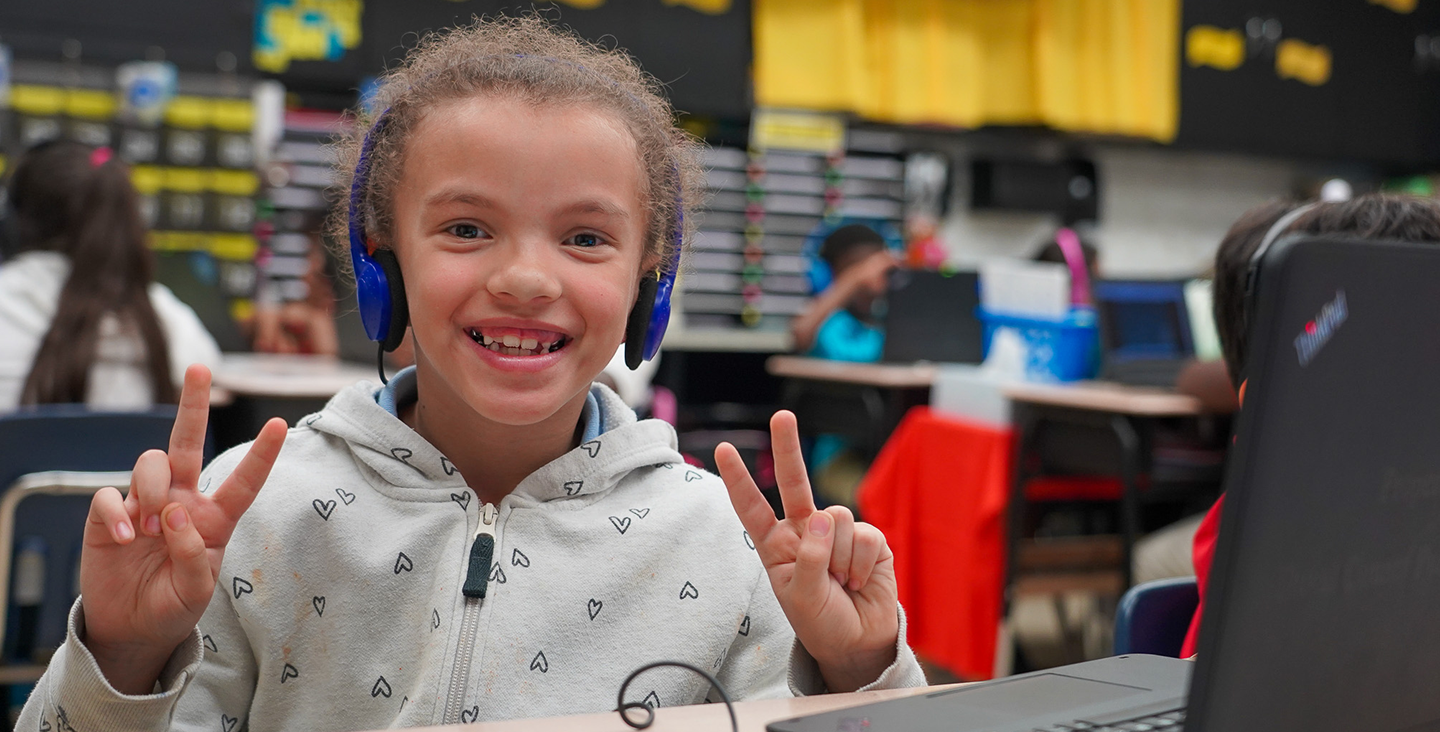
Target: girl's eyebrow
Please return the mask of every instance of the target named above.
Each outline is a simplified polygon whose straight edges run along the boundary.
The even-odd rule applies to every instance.
[[[493,209],[499,207],[493,200],[475,192],[451,188],[439,191],[426,197],[422,203],[423,207],[440,206],[451,204],[462,204],[479,208]],[[614,203],[600,199],[584,199],[565,206],[559,213],[568,215],[592,213],[627,221],[631,216],[624,208]]]
[[[421,205],[426,207],[458,203],[483,208],[494,208],[495,204],[492,200],[484,196],[470,191],[459,190],[453,189],[443,189],[425,198]]]

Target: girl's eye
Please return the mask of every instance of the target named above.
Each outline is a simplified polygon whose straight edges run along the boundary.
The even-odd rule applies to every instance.
[[[479,227],[473,224],[462,223],[453,225],[449,229],[450,233],[462,239],[474,239],[482,237],[484,233]]]
[[[604,242],[602,238],[594,234],[583,233],[573,236],[570,240],[571,244],[584,248],[590,248],[601,245]]]

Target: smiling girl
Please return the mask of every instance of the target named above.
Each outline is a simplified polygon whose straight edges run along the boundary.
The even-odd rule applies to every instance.
[[[377,108],[340,147],[342,176],[360,168],[354,210],[360,259],[391,257],[392,317],[413,333],[417,363],[382,387],[358,383],[289,431],[273,419],[250,446],[231,450],[200,471],[209,375],[201,366],[188,371],[170,449],[140,456],[128,495],[106,488],[93,499],[70,635],[24,709],[20,729],[353,730],[600,711],[613,707],[615,690],[631,670],[655,660],[681,660],[712,672],[734,697],[751,698],[924,684],[904,639],[892,558],[881,534],[840,508],[816,512],[804,473],[793,416],[782,412],[771,422],[786,519],[776,519],[730,445],[716,451],[725,481],[684,464],[670,425],[636,418],[608,388],[591,385],[622,341],[644,334],[654,281],[677,268],[684,209],[698,198],[698,146],[673,126],[671,110],[650,80],[625,56],[588,45],[535,19],[485,22],[426,41],[385,80]],[[714,699],[708,681],[684,670],[660,669],[639,677],[631,700],[667,707]]]

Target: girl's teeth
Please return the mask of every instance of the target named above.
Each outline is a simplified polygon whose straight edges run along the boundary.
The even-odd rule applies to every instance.
[[[537,348],[538,344],[537,339],[529,338],[525,338],[520,341],[520,348],[527,350],[533,350]]]
[[[521,342],[519,337],[515,335],[505,335],[502,339],[503,345],[510,348],[514,348],[519,347]]]

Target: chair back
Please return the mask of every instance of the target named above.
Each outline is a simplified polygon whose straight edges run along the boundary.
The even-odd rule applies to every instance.
[[[0,530],[0,610],[3,614],[3,659],[28,661],[32,647],[55,648],[64,642],[68,611],[78,591],[78,569],[85,522],[92,493],[100,487],[95,478],[103,478],[125,491],[129,473],[140,453],[153,448],[166,449],[177,410],[173,405],[132,412],[96,412],[76,404],[34,406],[0,416]],[[21,613],[17,612],[17,598],[26,602],[26,632],[20,633]],[[52,471],[66,471],[68,479],[56,480]],[[12,572],[18,561],[25,565],[25,572]],[[36,473],[50,474],[50,479],[34,480]],[[14,496],[7,495],[18,485],[25,490]],[[38,611],[32,603],[40,598]],[[43,587],[35,587],[42,576]]]
[[[1153,581],[1132,587],[1122,598],[1117,609],[1114,639],[1114,655],[1141,653],[1178,658],[1199,600],[1198,587],[1194,577]]]

